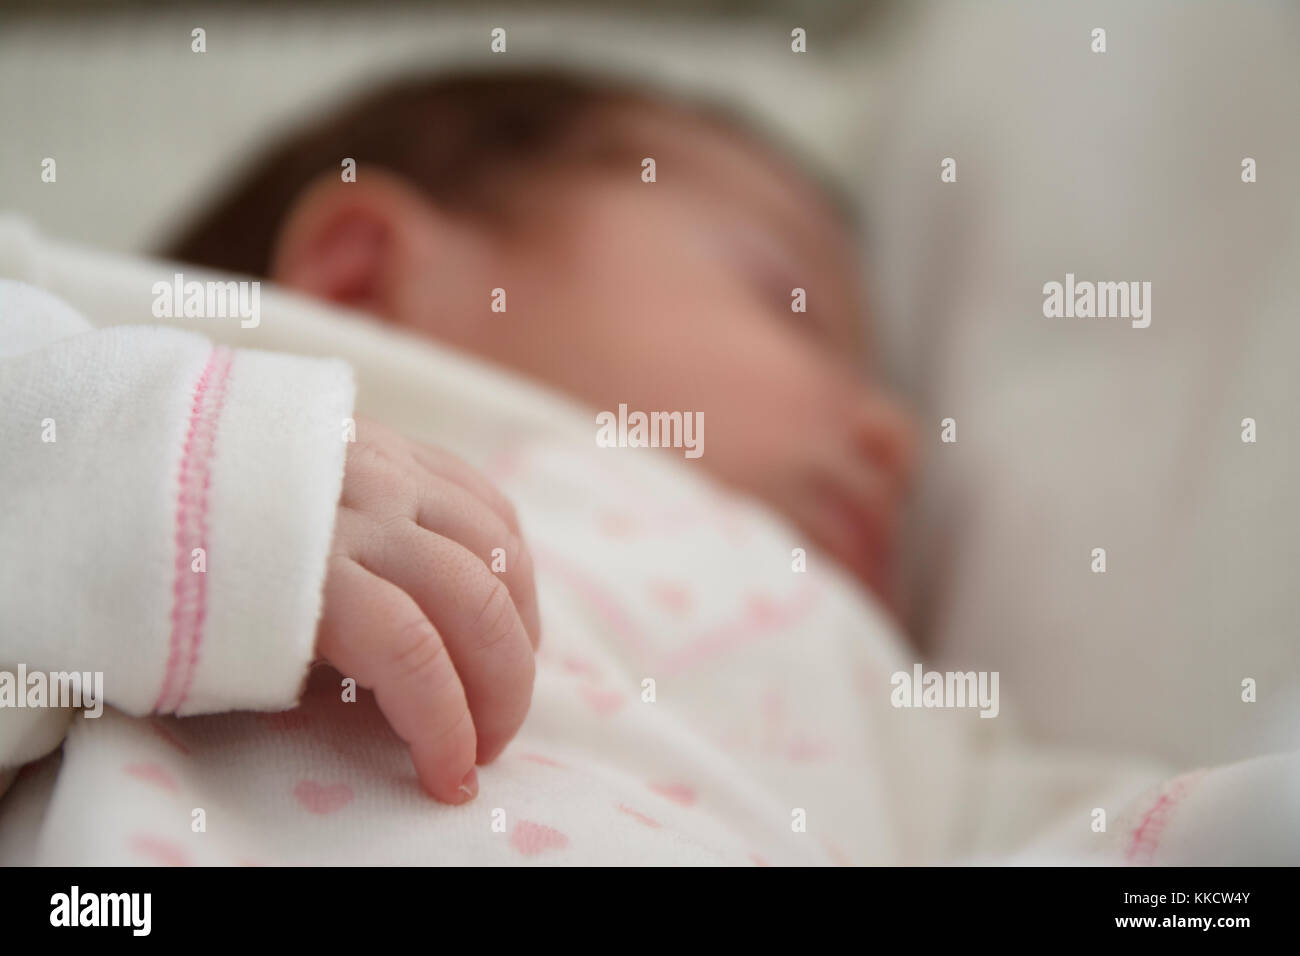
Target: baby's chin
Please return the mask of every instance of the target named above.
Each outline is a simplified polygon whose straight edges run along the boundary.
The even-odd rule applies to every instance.
[[[886,556],[875,565],[865,570],[853,567],[848,563],[832,555],[841,566],[875,601],[889,616],[897,621],[899,619],[900,607],[897,583],[897,561],[892,548],[884,548]]]
[[[882,556],[868,563],[849,555],[838,554],[828,546],[819,547],[819,552],[827,559],[835,562],[838,566],[879,609],[896,622],[900,621],[901,608],[897,585],[898,563],[892,548],[882,544],[877,549]]]

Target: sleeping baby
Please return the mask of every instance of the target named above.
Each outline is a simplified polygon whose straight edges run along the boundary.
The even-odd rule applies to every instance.
[[[827,188],[730,116],[598,82],[542,73],[409,81],[379,92],[285,139],[191,226],[171,258],[281,285],[233,301],[259,302],[260,318],[156,316],[149,298],[178,268],[65,247],[0,216],[0,813],[0,864],[913,863],[981,858],[1197,863],[1221,858],[1167,818],[1223,820],[1224,800],[1254,799],[1235,819],[1280,817],[1258,775],[1291,779],[1294,761],[1255,762],[1158,784],[1160,769],[1035,751],[1015,737],[1006,713],[894,707],[891,676],[921,670],[889,617],[898,517],[915,451],[906,418],[863,372],[869,356],[852,233]],[[680,448],[640,450],[630,434],[649,420],[679,424]],[[1257,861],[1279,842],[1272,832],[1233,845]]]
[[[771,504],[889,605],[899,509],[912,457],[912,432],[896,403],[869,379],[857,251],[848,225],[831,195],[783,153],[723,114],[565,75],[524,73],[409,81],[368,96],[278,143],[167,251],[170,258],[273,281],[473,353],[561,390],[612,419],[620,408],[708,422],[708,445],[698,462],[716,477]],[[480,759],[494,755],[523,715],[506,701],[527,701],[527,666],[469,679],[470,704],[500,701],[504,714],[475,713]],[[505,581],[535,642],[538,622],[525,572],[512,569]],[[363,661],[331,652],[339,635],[328,625],[322,632],[322,654],[351,674]],[[337,533],[345,547],[358,523],[346,482]],[[500,516],[486,515],[488,527],[475,529],[481,555],[507,532]],[[331,599],[344,602],[350,570],[326,579],[326,625],[332,624]],[[365,469],[370,459],[354,455],[349,469]],[[426,718],[402,713],[394,725]]]
[[[726,115],[572,77],[533,73],[411,81],[383,90],[284,139],[169,251],[180,262],[263,278],[522,374],[608,417],[644,416],[692,424],[684,462],[779,510],[802,532],[772,548],[765,573],[740,563],[692,597],[687,563],[654,543],[619,539],[595,571],[571,563],[581,532],[570,500],[535,508],[562,523],[531,522],[553,569],[604,622],[591,633],[622,634],[639,670],[683,679],[728,661],[725,695],[745,685],[734,655],[753,640],[818,627],[816,589],[766,590],[762,581],[793,582],[791,555],[818,547],[888,603],[897,515],[912,458],[910,431],[900,411],[864,374],[863,308],[850,229],[829,194],[784,155]],[[104,675],[109,718],[73,722],[67,709],[0,713],[0,768],[27,765],[63,742],[62,793],[86,765],[68,765],[71,754],[116,754],[123,745],[103,742],[124,715],[200,715],[299,707],[321,727],[351,735],[374,712],[404,746],[423,790],[447,805],[475,799],[480,773],[514,739],[531,707],[541,626],[534,561],[513,506],[491,481],[461,460],[473,438],[434,447],[354,415],[347,366],[227,347],[210,323],[186,328],[90,328],[79,314],[16,286],[1,295],[7,444],[5,540],[26,542],[2,556],[8,626],[0,661]],[[654,522],[685,536],[728,525],[723,540],[675,544],[717,567],[732,562],[747,524],[722,497],[703,509],[696,491]],[[655,601],[675,617],[657,646],[591,575],[626,565],[625,582],[653,568]],[[801,759],[833,759],[811,710],[771,681],[748,691],[766,721],[803,720],[784,747]],[[571,630],[558,638],[561,669],[581,680],[580,698],[601,715],[621,710],[621,696]],[[313,658],[332,666],[355,710],[332,710],[301,696],[305,664]],[[662,466],[643,457],[630,471],[582,494],[594,502],[619,482],[661,507],[675,498],[650,478]],[[181,792],[180,768],[141,755],[115,770]],[[270,317],[232,324],[255,346],[284,323]],[[309,810],[339,792],[318,781],[291,792]],[[196,723],[151,719],[156,735],[175,740]],[[134,834],[129,851],[168,845],[163,834]],[[758,675],[793,675],[790,663],[754,661]],[[613,504],[601,521],[628,522],[627,504]],[[77,600],[66,602],[58,580],[79,581]],[[724,693],[716,674],[692,694]],[[843,630],[814,644],[862,640]],[[845,813],[861,797],[841,784]],[[809,654],[816,669],[846,663]],[[664,783],[677,797],[700,784]],[[85,311],[105,312],[103,292]]]

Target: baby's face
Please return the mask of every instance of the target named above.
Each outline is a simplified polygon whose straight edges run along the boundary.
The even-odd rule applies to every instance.
[[[643,182],[641,161],[559,165],[551,171],[509,178],[509,207],[524,210],[509,229],[483,230],[475,241],[432,239],[411,291],[389,317],[558,387],[599,410],[703,412],[703,455],[688,462],[777,507],[805,533],[791,547],[815,544],[828,551],[888,602],[892,595],[896,523],[912,452],[911,430],[898,408],[865,377],[864,317],[854,243],[816,188],[750,141],[701,119],[645,108],[610,116],[620,141],[642,144],[656,165],[656,182]],[[506,290],[506,312],[489,312],[490,289]],[[807,311],[793,311],[796,289],[803,289]]]

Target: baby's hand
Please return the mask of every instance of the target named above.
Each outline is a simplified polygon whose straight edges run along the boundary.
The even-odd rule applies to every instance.
[[[374,691],[378,705],[395,732],[407,743],[423,788],[445,803],[463,803],[477,795],[476,764],[494,759],[519,729],[530,704],[539,624],[531,558],[523,543],[513,508],[487,480],[447,453],[413,443],[370,422],[359,422],[357,441],[349,446],[316,650],[334,668]],[[505,563],[500,574],[492,570],[495,549]]]

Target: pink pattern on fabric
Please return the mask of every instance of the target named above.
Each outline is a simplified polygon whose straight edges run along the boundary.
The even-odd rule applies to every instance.
[[[567,769],[563,764],[542,755],[531,753],[523,753],[519,755],[521,759],[545,766],[561,769]]]
[[[674,615],[682,616],[690,612],[693,602],[690,590],[683,585],[668,581],[652,581],[649,586],[652,598],[658,605]]]
[[[124,767],[124,772],[140,780],[157,785],[167,790],[174,792],[179,791],[179,785],[169,772],[159,764],[150,762],[130,764]]]
[[[137,855],[151,859],[155,863],[166,866],[188,866],[190,862],[187,852],[176,843],[150,834],[136,834],[130,838],[131,849]]]
[[[821,845],[827,854],[837,866],[851,866],[852,862],[842,849],[826,840],[822,840]]]
[[[794,623],[811,612],[817,605],[821,592],[813,585],[808,584],[780,602],[761,595],[751,597],[741,614],[697,636],[686,646],[670,656],[659,666],[668,674],[680,674],[719,656],[730,653],[771,633]]]
[[[661,796],[684,807],[692,806],[697,799],[695,790],[690,786],[679,783],[650,783],[650,789]]]
[[[177,712],[186,701],[195,673],[207,610],[206,574],[192,571],[192,552],[196,549],[208,550],[208,501],[216,439],[234,353],[229,347],[217,346],[212,351],[195,387],[188,430],[181,457],[176,515],[174,572],[170,648],[163,684],[153,708],[157,712]]]
[[[1164,788],[1154,803],[1146,812],[1132,834],[1126,854],[1126,860],[1131,863],[1150,863],[1159,845],[1161,837],[1175,810],[1199,780],[1204,771],[1196,771],[1171,780]]]
[[[590,677],[598,677],[598,671],[594,664],[587,660],[573,656],[569,656],[564,659],[563,664],[564,669],[569,673],[581,676]]]
[[[345,807],[352,802],[354,795],[352,789],[346,784],[326,785],[313,780],[302,780],[295,787],[293,793],[299,804],[309,812],[318,815],[329,815]]]
[[[787,743],[785,754],[788,759],[794,762],[807,763],[824,761],[833,755],[833,747],[824,738],[812,736],[801,732],[795,732]]]
[[[609,716],[619,711],[627,701],[625,695],[615,691],[606,690],[589,686],[585,686],[580,689],[580,693],[584,700],[595,713],[601,716]]]
[[[523,855],[532,856],[553,849],[557,850],[567,848],[569,841],[567,836],[552,827],[524,820],[515,825],[510,837],[511,845]]]
[[[556,574],[577,595],[591,606],[620,637],[643,655],[649,651],[650,643],[638,628],[631,615],[624,609],[617,594],[576,564],[555,553],[539,548],[534,544],[531,549],[535,563]]]
[[[654,829],[659,829],[662,825],[655,819],[623,804],[620,803],[617,808],[621,812],[630,816],[647,826]]]

